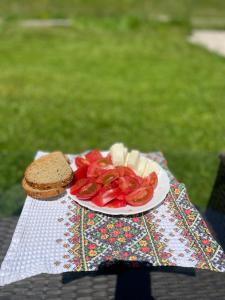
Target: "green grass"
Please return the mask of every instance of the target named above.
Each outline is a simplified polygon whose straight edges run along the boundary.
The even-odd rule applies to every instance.
[[[225,143],[225,106],[224,83],[225,63],[224,59],[186,42],[188,30],[185,26],[163,25],[151,22],[143,22],[128,17],[114,18],[102,18],[87,17],[74,19],[72,28],[26,29],[20,28],[15,21],[9,21],[0,26],[0,121],[0,147],[1,151],[0,176],[0,215],[17,214],[24,200],[20,185],[23,171],[38,149],[49,150],[60,149],[67,153],[78,153],[94,146],[105,150],[115,141],[122,141],[130,148],[136,148],[142,151],[162,150],[168,159],[169,166],[179,180],[186,184],[193,202],[203,208],[207,203],[217,170],[217,154],[224,149]]]
[[[149,19],[153,19],[158,15],[166,15],[173,19],[171,20],[180,22],[189,21],[196,18],[205,20],[203,23],[212,25],[212,21],[216,20],[215,26],[224,27],[225,25],[225,1],[219,0],[149,0],[119,0],[65,0],[41,0],[37,1],[21,0],[0,0],[0,17],[5,19],[36,18],[71,18],[83,16],[90,17],[123,17],[124,15],[135,16],[144,20]],[[218,25],[217,19],[221,20],[221,24]]]

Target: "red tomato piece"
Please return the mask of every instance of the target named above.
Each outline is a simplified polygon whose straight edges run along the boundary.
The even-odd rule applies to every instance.
[[[156,187],[158,183],[158,177],[156,173],[154,172],[153,172],[149,175],[150,179],[150,185],[154,186],[153,187],[153,188],[157,188]]]
[[[77,194],[76,193],[77,198],[84,200],[88,200],[90,199],[98,193],[101,187],[102,186],[94,182],[88,182],[88,183],[81,187]]]
[[[112,169],[108,169],[110,170],[105,170],[98,178],[97,176],[96,182],[102,184],[102,185],[106,185],[117,179],[119,176],[119,175],[117,171],[118,170]]]
[[[103,157],[99,150],[97,149],[95,149],[91,151],[86,154],[85,156],[88,161],[92,163],[93,162],[94,162],[103,158]]]
[[[104,206],[108,207],[115,208],[125,207],[127,204],[125,200],[123,200],[115,199],[111,201]]]
[[[122,201],[126,201],[125,198],[126,198],[126,194],[125,194],[121,192],[117,197],[118,200]]]
[[[126,176],[122,177],[120,177],[119,180],[119,187],[123,193],[127,194],[130,193],[136,189],[140,186],[139,181],[136,177]]]
[[[143,205],[147,203],[152,199],[153,195],[153,187],[151,186],[147,187],[141,187],[132,192],[126,196],[126,202],[130,205],[135,206],[139,206]]]
[[[158,183],[158,177],[156,173],[154,172],[151,173],[146,177],[143,179],[142,185],[145,186],[152,186],[153,188],[157,188],[156,187]]]
[[[119,170],[120,176],[127,176],[138,177],[138,175],[136,175],[135,171],[129,167],[125,166],[120,166],[116,168]]]
[[[96,177],[103,173],[105,169],[111,169],[114,167],[110,165],[109,164],[107,160],[103,158],[103,159],[98,160],[90,164],[89,168],[88,166],[87,176],[90,177]]]
[[[72,195],[76,195],[79,190],[85,185],[88,183],[88,179],[87,178],[84,178],[77,180],[75,184],[70,188],[70,192]]]
[[[104,185],[104,188],[108,190],[108,189],[112,189],[120,187],[119,186],[119,180],[118,182],[119,178],[116,179]]]
[[[86,165],[89,165],[90,163],[88,160],[82,157],[77,156],[76,158],[75,156],[75,163],[78,168]]]
[[[87,177],[87,173],[88,167],[89,166],[85,165],[79,168],[74,172],[74,176],[76,180],[78,180],[82,178],[86,178]]]
[[[103,188],[92,200],[92,202],[98,206],[102,207],[106,205],[108,203],[114,199],[118,196],[120,192],[119,189],[114,189],[106,190]]]

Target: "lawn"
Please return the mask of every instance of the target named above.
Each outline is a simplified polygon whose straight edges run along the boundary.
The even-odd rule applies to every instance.
[[[130,148],[136,148],[144,152],[162,150],[169,162],[169,166],[179,180],[187,185],[192,201],[202,209],[206,206],[215,177],[218,163],[217,155],[224,149],[225,141],[225,102],[224,87],[225,60],[198,47],[189,44],[185,41],[191,27],[183,24],[163,24],[138,18],[123,16],[109,16],[98,18],[94,16],[74,17],[72,27],[64,28],[20,28],[17,20],[8,18],[0,27],[0,123],[0,153],[1,157],[0,172],[0,215],[18,214],[24,201],[24,195],[20,187],[20,183],[25,167],[32,159],[37,149],[48,150],[60,149],[67,153],[78,153],[94,146],[105,150],[116,141],[122,141]]]

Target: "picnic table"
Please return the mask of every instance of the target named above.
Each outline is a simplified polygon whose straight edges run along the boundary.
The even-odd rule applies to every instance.
[[[171,253],[167,250],[160,253],[160,244],[154,247],[159,253],[153,253],[150,261],[146,260],[145,251],[139,249],[134,253],[128,253],[132,258],[128,264],[122,262],[124,252],[122,247],[115,253],[117,262],[113,261],[108,253],[102,260],[109,259],[109,263],[104,263],[102,268],[98,269],[99,261],[92,261],[86,257],[86,269],[77,259],[77,254],[85,255],[85,249],[73,252],[76,261],[72,261],[68,255],[68,251],[75,249],[79,244],[64,243],[65,249],[65,256],[66,262],[58,275],[39,275],[29,278],[22,275],[23,280],[0,287],[0,299],[10,299],[28,296],[34,296],[41,299],[66,299],[70,297],[81,300],[96,299],[151,299],[151,297],[158,299],[196,299],[225,299],[224,274],[217,271],[224,272],[224,254],[222,249],[212,237],[203,219],[191,203],[187,201],[184,185],[176,182],[175,177],[171,174],[162,155],[158,153],[152,155],[167,170],[171,180],[171,189],[174,193],[165,199],[168,203],[178,205],[182,213],[182,206],[186,214],[175,215],[180,225],[180,232],[185,233],[180,245],[187,245],[176,253],[178,245],[174,244],[175,250],[171,249]],[[18,218],[7,218],[0,220],[0,260],[4,257],[17,222]],[[79,238],[88,237],[91,228],[86,228],[87,232],[83,235],[79,233],[80,228],[76,224],[74,217],[82,216],[79,207],[71,207],[74,214],[69,214],[67,218],[73,218],[73,228]],[[157,229],[146,226],[146,230],[152,230],[149,236],[157,239]],[[147,219],[143,216],[142,223],[138,223],[138,226],[158,216],[151,213],[150,218],[147,213]],[[172,238],[172,242],[179,244],[175,234]],[[165,249],[168,243],[164,236],[164,243],[161,247]],[[106,226],[112,224],[112,219],[106,219]],[[65,221],[65,225],[69,230],[72,225]],[[32,203],[32,199],[27,199],[25,203]],[[68,233],[67,229],[65,238],[69,241]],[[146,243],[141,243],[142,247],[150,244]],[[170,253],[163,257],[161,253]],[[139,265],[135,263],[140,261],[144,263]],[[168,228],[174,226],[167,223]],[[95,213],[90,219],[96,218]],[[93,242],[94,233],[90,238]],[[26,206],[22,214],[26,213]],[[139,241],[146,241],[142,237]],[[89,218],[91,213],[86,212]],[[27,239],[25,232],[23,238]],[[137,216],[136,222],[140,222]],[[175,222],[171,218],[170,223]],[[195,223],[199,226],[196,229]],[[178,257],[178,263],[175,262]],[[192,251],[191,256],[188,254]]]

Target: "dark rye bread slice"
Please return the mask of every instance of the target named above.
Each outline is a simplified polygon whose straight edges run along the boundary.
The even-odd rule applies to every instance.
[[[45,155],[38,159],[33,161],[27,168],[24,176],[28,184],[33,188],[42,190],[55,188],[64,187],[70,183],[73,178],[73,172],[70,166],[63,153],[58,151]]]
[[[60,187],[51,189],[44,190],[36,189],[30,186],[27,182],[25,178],[23,178],[22,182],[22,186],[25,191],[30,197],[41,200],[45,200],[50,198],[55,197],[61,194],[65,191],[65,189],[64,187]]]

